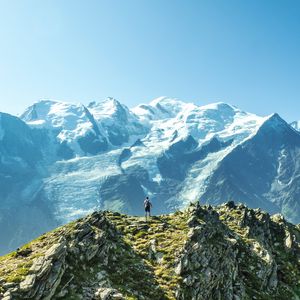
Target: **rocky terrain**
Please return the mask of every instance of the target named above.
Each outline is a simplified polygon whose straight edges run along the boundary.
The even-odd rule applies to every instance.
[[[258,209],[251,209],[241,204],[237,205],[231,202],[214,207],[207,205],[191,204],[187,209],[170,214],[153,217],[147,222],[141,217],[135,217],[107,211],[96,212],[47,233],[9,254],[0,258],[0,298],[4,300],[33,299],[140,299],[187,299],[211,300],[220,299],[277,299],[283,300],[300,299],[300,227],[290,224],[279,214],[272,216]]]

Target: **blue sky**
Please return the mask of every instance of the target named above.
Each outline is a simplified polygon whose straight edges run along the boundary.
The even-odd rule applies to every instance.
[[[114,97],[130,107],[163,95],[203,104],[218,101],[228,102],[248,111],[263,115],[277,112],[289,121],[300,118],[300,1],[284,0],[243,1],[229,0],[186,1],[170,0],[128,0],[86,1],[66,0],[62,1],[48,0],[7,1],[0,0],[0,110],[14,114],[20,113],[27,106],[40,99],[52,99],[87,103],[93,100],[100,100],[110,96]]]

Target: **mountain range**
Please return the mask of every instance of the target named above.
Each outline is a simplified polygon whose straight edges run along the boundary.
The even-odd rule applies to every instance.
[[[173,212],[196,200],[202,203],[215,205],[231,200],[244,203],[253,208],[259,207],[271,213],[281,213],[290,221],[296,223],[300,221],[300,134],[296,122],[289,124],[277,114],[261,117],[225,103],[218,103],[202,106],[161,96],[148,104],[142,104],[130,109],[112,98],[99,102],[92,102],[87,105],[48,100],[37,101],[18,117],[0,112],[0,226],[5,229],[0,232],[0,253],[5,253],[46,231],[88,214],[96,209],[117,211],[137,215],[143,215],[143,199],[147,194],[153,202],[153,213],[158,214]]]

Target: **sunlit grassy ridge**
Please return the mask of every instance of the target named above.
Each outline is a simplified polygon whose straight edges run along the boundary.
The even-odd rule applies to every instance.
[[[187,222],[188,214],[183,212],[178,212],[171,215],[165,215],[150,218],[148,222],[145,221],[145,218],[131,217],[124,215],[108,215],[109,219],[115,224],[117,229],[123,234],[125,242],[133,248],[137,255],[141,257],[149,268],[154,273],[154,278],[165,293],[164,297],[167,299],[174,299],[177,286],[180,284],[181,277],[175,273],[175,263],[181,252],[184,244],[186,242],[188,229]]]
[[[242,205],[237,205],[231,204],[214,207],[192,204],[188,209],[171,214],[151,217],[147,222],[144,217],[130,216],[113,212],[97,212],[47,233],[11,253],[0,258],[0,294],[6,292],[10,283],[17,290],[20,283],[36,272],[32,267],[37,259],[43,258],[50,249],[63,241],[65,251],[61,259],[64,267],[52,298],[75,299],[82,299],[82,295],[90,295],[90,300],[97,291],[118,291],[126,299],[159,299],[202,299],[206,291],[211,290],[211,297],[219,297],[218,293],[227,287],[217,286],[232,279],[232,284],[241,287],[232,289],[232,294],[240,292],[244,299],[297,299],[300,293],[300,249],[299,245],[300,237],[299,226],[292,225],[279,216],[271,217],[262,211],[249,209]],[[28,291],[21,291],[15,295],[13,299],[23,299]],[[211,271],[215,274],[215,281],[210,281]],[[228,270],[234,270],[234,274],[227,274]],[[227,267],[232,264],[232,269]],[[44,275],[43,280],[48,280]]]

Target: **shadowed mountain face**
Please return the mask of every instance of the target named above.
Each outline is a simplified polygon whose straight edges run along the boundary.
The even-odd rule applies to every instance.
[[[231,199],[245,203],[252,207],[260,207],[272,213],[281,212],[291,221],[299,223],[299,171],[300,134],[277,115],[260,117],[224,103],[201,106],[163,97],[131,109],[111,98],[101,102],[91,102],[88,106],[47,100],[40,101],[29,107],[19,118],[0,113],[0,197],[0,226],[6,229],[0,233],[1,246],[0,253],[6,252],[47,230],[85,215],[96,209],[108,209],[138,215],[143,215],[143,199],[147,194],[153,202],[153,213],[158,214],[171,212],[196,200],[206,203],[217,204]]]
[[[0,258],[0,297],[4,299],[88,299],[116,299],[183,300],[222,299],[226,300],[237,299],[273,299],[290,300],[299,298],[300,267],[299,262],[300,252],[299,248],[300,238],[299,227],[287,222],[280,214],[272,216],[258,209],[250,209],[243,205],[235,205],[232,201],[215,207],[191,204],[183,211],[151,218],[146,223],[144,217],[135,217],[108,211],[94,213],[45,234],[27,244],[16,251]]]
[[[44,164],[44,150],[48,145],[48,137],[44,130],[38,130],[32,129],[19,119],[7,114],[0,113],[0,219],[0,240],[1,242],[0,253],[14,248],[47,230],[58,225],[52,215],[52,209],[42,196],[43,177],[46,171]]]
[[[259,207],[267,210],[271,213],[282,212],[295,222],[299,222],[300,208],[299,204],[300,194],[300,189],[294,189],[300,184],[299,179],[300,165],[299,161],[300,155],[300,139],[299,134],[294,131],[277,115],[274,115],[261,126],[256,135],[235,148],[232,152],[223,159],[218,168],[211,178],[203,199],[208,199],[208,202],[215,204],[230,198],[247,204],[252,207]],[[213,201],[213,199],[219,199],[219,201]]]

